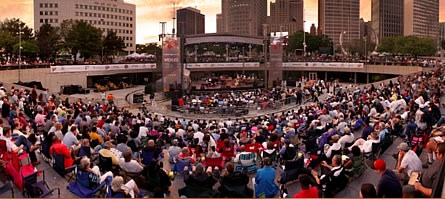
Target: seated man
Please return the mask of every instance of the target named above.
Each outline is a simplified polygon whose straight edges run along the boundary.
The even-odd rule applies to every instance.
[[[397,161],[395,173],[399,178],[401,181],[405,181],[409,179],[409,177],[413,171],[421,171],[422,169],[422,163],[421,161],[415,152],[411,150],[407,143],[403,142],[402,141],[397,148],[399,149],[398,159]]]
[[[223,172],[222,177],[220,182],[221,186],[219,188],[221,195],[220,197],[229,197],[248,198],[252,197],[253,193],[253,190],[247,187],[247,186],[249,182],[249,177],[248,175],[244,173],[239,171],[235,171],[235,168],[233,163],[229,162],[225,164],[225,169]]]
[[[178,190],[180,196],[185,196],[191,198],[209,198],[218,197],[219,195],[218,191],[214,190],[213,187],[216,183],[219,176],[219,172],[216,168],[214,172],[210,166],[205,172],[204,168],[202,164],[198,163],[196,166],[192,168],[192,174],[188,173],[189,168],[186,166],[184,169],[184,181],[186,185],[184,188]]]
[[[378,132],[373,132],[368,136],[367,140],[365,140],[361,138],[355,141],[353,145],[348,148],[349,151],[353,150],[352,149],[352,147],[357,146],[359,147],[362,153],[368,153],[372,152],[372,144],[375,143],[380,143],[380,139],[378,134],[376,133]]]
[[[111,195],[112,197],[116,197],[120,194],[122,194],[123,197],[128,198],[128,197],[132,198],[139,197],[141,192],[140,191],[137,185],[134,180],[131,180],[124,184],[124,181],[122,177],[121,176],[117,176],[113,178],[111,185]]]
[[[151,197],[156,198],[161,198],[165,196],[163,195],[169,193],[169,188],[171,185],[171,181],[169,177],[168,172],[162,168],[159,164],[151,164],[147,166],[142,175],[145,177],[145,186],[144,186],[147,190],[148,191],[152,193]]]
[[[93,189],[97,187],[101,183],[109,176],[113,177],[113,173],[110,171],[106,172],[105,174],[101,176],[100,174],[99,167],[97,166],[92,167],[94,168],[90,168],[90,159],[86,157],[83,157],[80,162],[78,171],[77,172],[77,181],[78,181],[80,185],[89,189]]]
[[[140,160],[136,160],[138,161],[132,159],[132,152],[131,150],[127,150],[123,155],[124,157],[119,159],[119,164],[120,168],[127,172],[135,173],[139,173],[142,172],[143,168],[143,166],[140,162]]]
[[[416,182],[412,185],[407,185],[403,187],[403,190],[405,197],[412,198],[416,198],[431,197],[433,187],[437,180],[439,180],[440,171],[440,167],[443,162],[444,158],[445,150],[445,143],[439,143],[435,151],[437,158],[428,169],[425,169],[422,173],[422,174],[421,178],[419,182]]]
[[[326,198],[327,197],[332,197],[337,193],[345,188],[348,182],[348,178],[346,176],[344,171],[344,167],[342,165],[342,159],[340,155],[335,155],[332,159],[332,166],[327,164],[326,161],[322,161],[321,165],[329,169],[330,171],[328,175],[327,176],[323,175],[320,177],[318,177],[318,172],[314,170],[313,169],[312,174],[316,181],[317,185],[326,185],[324,192]]]
[[[246,152],[245,149],[245,145],[241,145],[240,150],[241,152],[238,154],[236,156],[233,161],[234,163],[238,163],[244,166],[249,166],[255,164],[255,158],[247,159],[242,159],[241,156],[243,155],[247,155],[251,154],[255,156],[255,155],[257,155],[252,152]]]

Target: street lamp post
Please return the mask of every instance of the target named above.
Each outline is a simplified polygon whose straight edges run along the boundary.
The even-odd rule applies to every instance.
[[[102,47],[102,52],[101,61],[102,65],[103,63],[104,49],[106,47]]]
[[[242,50],[242,62],[243,60],[242,64],[243,62],[242,69],[243,69],[242,72],[243,76],[245,73],[244,69],[245,63],[245,57],[244,59],[245,54],[244,56],[245,50],[244,52],[245,48],[243,45]]]
[[[198,47],[197,45],[194,46],[195,52],[195,63],[199,62],[198,61],[197,53]]]
[[[365,44],[365,54],[364,52],[365,56],[365,61],[364,65],[366,72],[366,82],[368,85],[369,81],[368,67],[367,60],[367,50],[368,52],[367,47],[367,37],[365,37],[367,36],[363,37]]]
[[[304,22],[303,25],[304,23],[303,30],[303,56],[306,57],[306,46],[307,48],[306,43],[306,37],[305,26],[304,28],[305,24],[306,21],[302,21]]]
[[[225,45],[226,51],[226,62],[229,62],[229,45],[227,44]]]
[[[347,53],[343,46],[343,34],[344,34],[348,33],[346,31],[342,31],[341,33],[340,31],[339,41],[342,53],[345,55],[347,55]]]
[[[253,58],[252,57],[252,46],[250,43],[248,47],[249,47],[249,59]]]
[[[19,23],[19,32],[17,33],[19,36],[19,41],[18,58],[18,82],[21,82],[21,58],[22,44],[21,46],[22,40],[21,42],[22,38],[22,34],[24,34],[24,32],[22,32],[22,28],[20,22]]]

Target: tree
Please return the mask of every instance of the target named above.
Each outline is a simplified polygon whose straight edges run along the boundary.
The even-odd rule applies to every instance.
[[[13,46],[17,43],[18,43],[12,35],[5,31],[0,30],[0,48],[2,52],[3,53],[8,56],[13,54]]]
[[[102,42],[101,35],[101,31],[98,29],[82,21],[76,21],[72,22],[68,21],[65,25],[72,28],[61,34],[64,36],[64,45],[68,50],[75,58],[75,62],[77,59],[78,52],[82,58],[88,59],[97,54],[101,51]]]
[[[39,49],[39,55],[43,60],[56,58],[57,53],[60,51],[61,47],[61,37],[59,33],[57,28],[52,26],[48,24],[43,24],[38,32],[36,32],[36,37],[37,45]]]
[[[121,53],[126,48],[124,40],[116,35],[116,32],[112,31],[108,31],[106,36],[103,40],[104,55],[108,56],[111,55],[117,55]]]
[[[22,46],[21,55],[22,57],[29,58],[36,58],[38,53],[39,53],[39,48],[36,40],[32,40],[28,41],[22,41],[21,46]],[[13,48],[13,52],[18,55],[19,49],[19,43],[16,43]]]
[[[414,36],[397,36],[399,37],[384,38],[378,50],[380,52],[386,52],[394,54],[400,54],[418,56],[433,56],[436,52],[436,45],[433,39],[427,38],[421,38]]]
[[[30,28],[22,21],[19,20],[21,19],[12,18],[14,19],[5,19],[0,25],[0,30],[7,32],[12,36],[15,37],[17,36],[18,38],[18,33],[20,32],[20,28],[22,33],[21,37],[23,37],[21,39],[25,41],[29,41],[34,39],[33,31],[34,30]]]
[[[144,53],[157,55],[161,55],[162,54],[162,50],[160,46],[156,43],[149,43],[147,44],[136,44],[136,52],[141,54]]]
[[[303,49],[304,35],[305,34],[306,40],[306,51],[309,52],[317,52],[321,50],[323,48],[332,48],[333,43],[331,39],[330,39],[325,35],[318,35],[316,36],[308,34],[308,33],[303,33],[303,31],[299,31],[289,36],[288,43],[287,47],[285,49],[288,53],[292,53],[295,52],[295,49]]]
[[[441,43],[441,47],[444,51],[445,49],[445,40],[442,40]]]

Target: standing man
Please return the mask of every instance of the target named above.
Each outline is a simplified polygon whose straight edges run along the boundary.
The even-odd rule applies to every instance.
[[[403,194],[402,193],[402,188],[399,180],[394,172],[390,170],[386,169],[386,162],[382,159],[377,159],[374,163],[374,167],[376,171],[381,177],[378,183],[377,190],[377,197],[380,198],[384,197],[387,198],[402,198]]]

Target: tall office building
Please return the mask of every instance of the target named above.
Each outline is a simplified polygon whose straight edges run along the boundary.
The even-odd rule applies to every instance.
[[[317,35],[317,29],[315,25],[316,24],[312,24],[310,28],[310,35],[314,36]]]
[[[319,33],[326,35],[333,40],[334,46],[338,47],[340,44],[340,35],[342,35],[343,45],[346,45],[354,40],[359,39],[360,33],[360,28],[359,24],[360,16],[360,0],[318,0],[318,17]]]
[[[224,25],[223,15],[221,14],[217,14],[216,17],[216,21],[217,27],[216,32],[219,33],[225,32]]]
[[[71,19],[76,20],[83,21],[101,30],[105,34],[109,31],[113,31],[124,40],[126,47],[124,50],[128,53],[136,52],[136,6],[133,4],[125,3],[124,0],[34,0],[34,28],[37,32],[42,24],[49,24],[53,26],[59,26],[65,20]]]
[[[439,27],[440,27],[439,36],[439,42],[443,41],[444,39],[445,41],[445,22],[440,22]]]
[[[278,0],[270,3],[270,15],[268,19],[268,32],[289,32],[290,35],[296,32],[304,29],[304,7],[303,0]]]
[[[223,32],[244,35],[263,36],[263,24],[265,24],[267,20],[267,0],[222,0],[222,12],[220,15],[222,16],[222,20],[217,20],[224,24],[217,24],[217,26],[223,27]]]
[[[371,30],[372,34],[374,34],[378,37],[380,41],[386,37],[391,37],[403,35],[404,7],[404,0],[372,0],[371,4],[372,6],[371,13],[371,17],[372,25]]]
[[[404,36],[412,35],[420,37],[425,37],[435,39],[437,42],[439,31],[439,0],[405,0],[404,15]]]
[[[205,33],[205,17],[204,15],[200,13],[200,10],[193,8],[189,7],[177,10],[177,34],[180,35],[186,35],[201,34]]]

